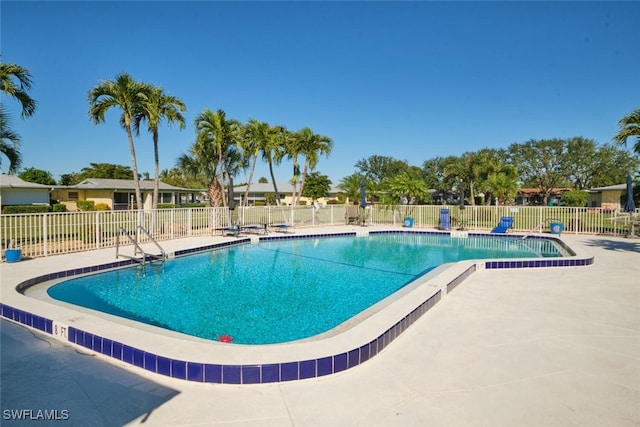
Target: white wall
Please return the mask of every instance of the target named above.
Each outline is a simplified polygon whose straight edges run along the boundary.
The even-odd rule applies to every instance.
[[[47,189],[2,188],[0,191],[0,206],[15,205],[47,204],[49,204],[49,190]]]

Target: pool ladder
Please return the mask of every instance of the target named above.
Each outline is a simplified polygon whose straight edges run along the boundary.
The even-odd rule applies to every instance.
[[[155,261],[160,261],[164,267],[164,263],[166,259],[166,254],[164,250],[143,226],[138,226],[135,234],[136,238],[134,239],[126,229],[122,227],[118,228],[120,232],[117,236],[116,241],[116,258],[125,257],[135,260],[143,266],[148,262],[152,263]],[[145,235],[151,243],[152,242],[159,250],[161,254],[153,254],[145,252],[140,245],[138,241],[138,238],[141,233]],[[134,246],[134,256],[119,253],[120,240],[120,236],[125,236]]]
[[[525,234],[522,238],[523,240],[535,233],[537,231],[541,231],[542,228],[547,222],[552,221],[558,221],[557,219],[551,218],[547,218],[534,227]]]

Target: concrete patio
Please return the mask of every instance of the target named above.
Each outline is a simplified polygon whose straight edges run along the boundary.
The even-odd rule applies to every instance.
[[[640,426],[640,239],[566,235],[561,238],[573,248],[596,256],[592,266],[532,269],[484,270],[472,275],[379,354],[358,367],[319,379],[274,384],[237,386],[193,383],[164,377],[127,365],[115,365],[82,350],[3,319],[1,323],[1,393],[2,425],[39,425],[108,426],[131,425],[160,426],[391,426]],[[32,260],[25,264],[37,275],[39,265],[53,261],[71,265],[87,253]],[[20,411],[31,418],[46,410],[68,415],[63,421],[17,420],[13,413]],[[13,265],[2,264],[2,293],[9,292],[5,281]]]

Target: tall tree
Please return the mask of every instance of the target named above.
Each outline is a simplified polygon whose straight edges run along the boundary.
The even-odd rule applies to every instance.
[[[285,147],[289,132],[284,126],[276,125],[274,126],[270,126],[266,134],[266,139],[261,149],[263,161],[267,162],[269,166],[269,170],[274,188],[276,203],[279,207],[280,203],[280,197],[274,172],[273,165],[279,165],[285,154]]]
[[[140,106],[148,96],[151,90],[151,86],[146,84],[135,81],[131,76],[125,73],[121,73],[116,76],[115,80],[110,80],[102,82],[88,92],[89,114],[90,120],[95,124],[100,124],[105,122],[105,116],[107,111],[113,108],[118,108],[121,110],[120,123],[125,130],[127,134],[132,165],[132,178],[134,181],[137,209],[140,210],[144,204],[141,195],[135,149],[132,131],[132,123],[134,116],[141,108]]]
[[[598,152],[597,143],[593,140],[582,137],[573,137],[566,140],[566,149],[562,159],[563,163],[562,168],[568,180],[572,182],[574,188],[581,190],[589,188],[593,178],[598,172],[602,163]]]
[[[21,115],[23,119],[32,116],[36,108],[36,102],[28,93],[32,86],[32,81],[30,72],[25,68],[16,64],[0,62],[0,89],[2,93],[17,100],[21,105]],[[19,169],[22,160],[19,146],[21,141],[20,137],[12,128],[10,122],[10,116],[3,102],[0,100],[0,151],[9,161],[8,173],[14,173]],[[0,157],[0,165],[2,160]]]
[[[202,176],[207,182],[207,189],[209,201],[209,206],[214,207],[222,206],[222,190],[217,177],[217,167],[218,157],[206,140],[196,139],[190,149],[188,154],[184,154],[179,157],[177,161],[177,167],[184,172],[191,179],[197,179]]]
[[[42,170],[31,167],[21,171],[17,176],[24,181],[29,182],[36,183],[44,185],[55,185],[56,182],[52,175],[49,171]]]
[[[424,203],[432,200],[425,182],[420,178],[413,177],[408,172],[404,172],[399,175],[393,177],[386,181],[388,190],[395,201],[405,201],[410,204]]]
[[[303,196],[309,197],[314,201],[320,198],[329,196],[329,192],[331,187],[332,182],[326,175],[322,175],[318,172],[311,172],[307,178],[307,182],[304,188]]]
[[[361,182],[365,180],[365,187],[370,188],[370,183],[366,182],[366,177],[361,173],[357,172],[353,174],[346,177],[342,178],[338,185],[341,190],[345,193],[346,197],[348,197],[350,201],[358,200],[360,194],[360,190]]]
[[[251,163],[249,179],[248,180],[242,202],[246,205],[248,202],[248,196],[252,182],[255,169],[260,152],[267,142],[267,133],[269,129],[269,125],[265,122],[261,122],[251,117],[248,122],[244,125],[244,138],[242,139],[241,148],[245,156]]]
[[[408,162],[403,160],[398,160],[392,157],[386,156],[373,155],[368,158],[358,161],[355,165],[356,169],[375,185],[400,174],[408,170],[409,166]]]
[[[21,164],[21,155],[19,150],[20,142],[20,138],[18,134],[14,132],[10,125],[8,114],[2,105],[0,105],[0,153],[9,160],[9,164],[8,173],[15,173],[19,168]],[[2,164],[2,156],[0,156],[0,167]]]
[[[332,151],[333,145],[333,141],[327,136],[315,134],[310,128],[306,127],[296,132],[295,139],[298,139],[299,149],[299,153],[304,156],[304,160],[300,188],[293,205],[298,203],[300,197],[304,191],[305,184],[309,171],[314,171],[321,155],[328,157]]]
[[[567,185],[566,175],[562,160],[564,155],[565,145],[564,140],[557,139],[530,140],[522,144],[513,144],[508,148],[514,165],[515,165],[525,185],[532,186],[538,188],[543,196],[544,204],[546,205],[552,189]]]
[[[484,181],[483,184],[484,189],[495,197],[497,204],[505,204],[510,200],[514,199],[518,191],[518,174],[516,168],[511,165],[504,165],[499,171],[490,173]],[[490,203],[491,199],[489,196],[488,203]]]
[[[146,121],[148,126],[148,131],[152,134],[154,151],[154,184],[152,206],[153,209],[157,209],[158,202],[159,172],[159,150],[158,145],[159,133],[158,129],[161,122],[164,121],[169,125],[177,123],[180,129],[185,129],[185,121],[182,113],[186,112],[186,106],[179,98],[166,94],[162,88],[151,86],[148,92],[142,94],[142,99],[134,116],[132,126],[136,134],[139,135],[140,125],[142,121]]]
[[[637,108],[628,115],[622,118],[618,123],[618,132],[614,139],[619,144],[627,145],[626,144],[629,138],[635,138],[636,141],[633,148],[636,154],[640,154],[640,108]]]
[[[225,189],[224,184],[225,180],[229,183],[233,172],[230,170],[237,171],[238,162],[242,162],[243,157],[237,154],[239,138],[241,138],[241,128],[238,122],[232,119],[228,119],[224,111],[220,109],[214,112],[206,108],[195,120],[195,127],[197,135],[197,142],[201,143],[203,148],[211,151],[216,157],[216,162],[211,164],[213,167],[209,170],[219,175],[216,179],[218,185],[221,193],[215,196],[215,202],[221,201],[223,206],[227,205],[225,197]],[[207,156],[209,163],[211,159]]]
[[[0,79],[1,89],[4,94],[14,98],[20,102],[22,110],[21,115],[24,118],[32,116],[36,108],[36,101],[30,97],[28,92],[32,87],[32,80],[30,72],[25,68],[16,64],[6,63],[0,63]]]

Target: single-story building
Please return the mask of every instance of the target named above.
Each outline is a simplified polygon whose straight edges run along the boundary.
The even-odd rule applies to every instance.
[[[622,207],[621,198],[623,194],[626,194],[626,184],[615,185],[602,187],[592,188],[587,191],[589,195],[588,202],[588,207],[600,207],[607,210],[616,211],[620,210]]]
[[[24,181],[16,176],[12,175],[0,174],[0,210],[3,206],[14,205],[49,205],[50,193],[54,187]]]
[[[537,206],[544,205],[544,197],[539,188],[520,188],[516,196],[516,200],[515,201],[516,205],[530,205]],[[552,188],[548,196],[547,203],[551,203],[558,206],[563,193],[572,190],[572,188]]]
[[[249,192],[247,197],[249,206],[257,204],[256,202],[266,203],[267,195],[271,194],[275,195],[274,187],[272,183],[255,183],[250,186]],[[280,198],[280,205],[291,205],[293,201],[293,186],[289,183],[278,183],[277,185]],[[330,188],[328,197],[319,198],[317,201],[320,205],[325,205],[328,201],[337,199],[337,194],[342,190],[337,186],[333,184]],[[243,185],[241,186],[234,186],[234,199],[238,204],[243,199],[247,186]],[[304,201],[308,205],[312,204],[312,199],[307,197],[300,197],[300,201]]]
[[[132,209],[136,203],[135,196],[135,184],[133,180],[89,178],[75,185],[69,186],[56,186],[50,197],[67,206],[68,211],[77,211],[77,201],[93,201],[96,205],[100,203],[108,205],[111,210],[123,210]],[[202,191],[198,189],[186,189],[159,182],[158,204],[182,204],[196,202]],[[153,190],[154,182],[150,180],[139,180],[144,209],[152,209]]]

